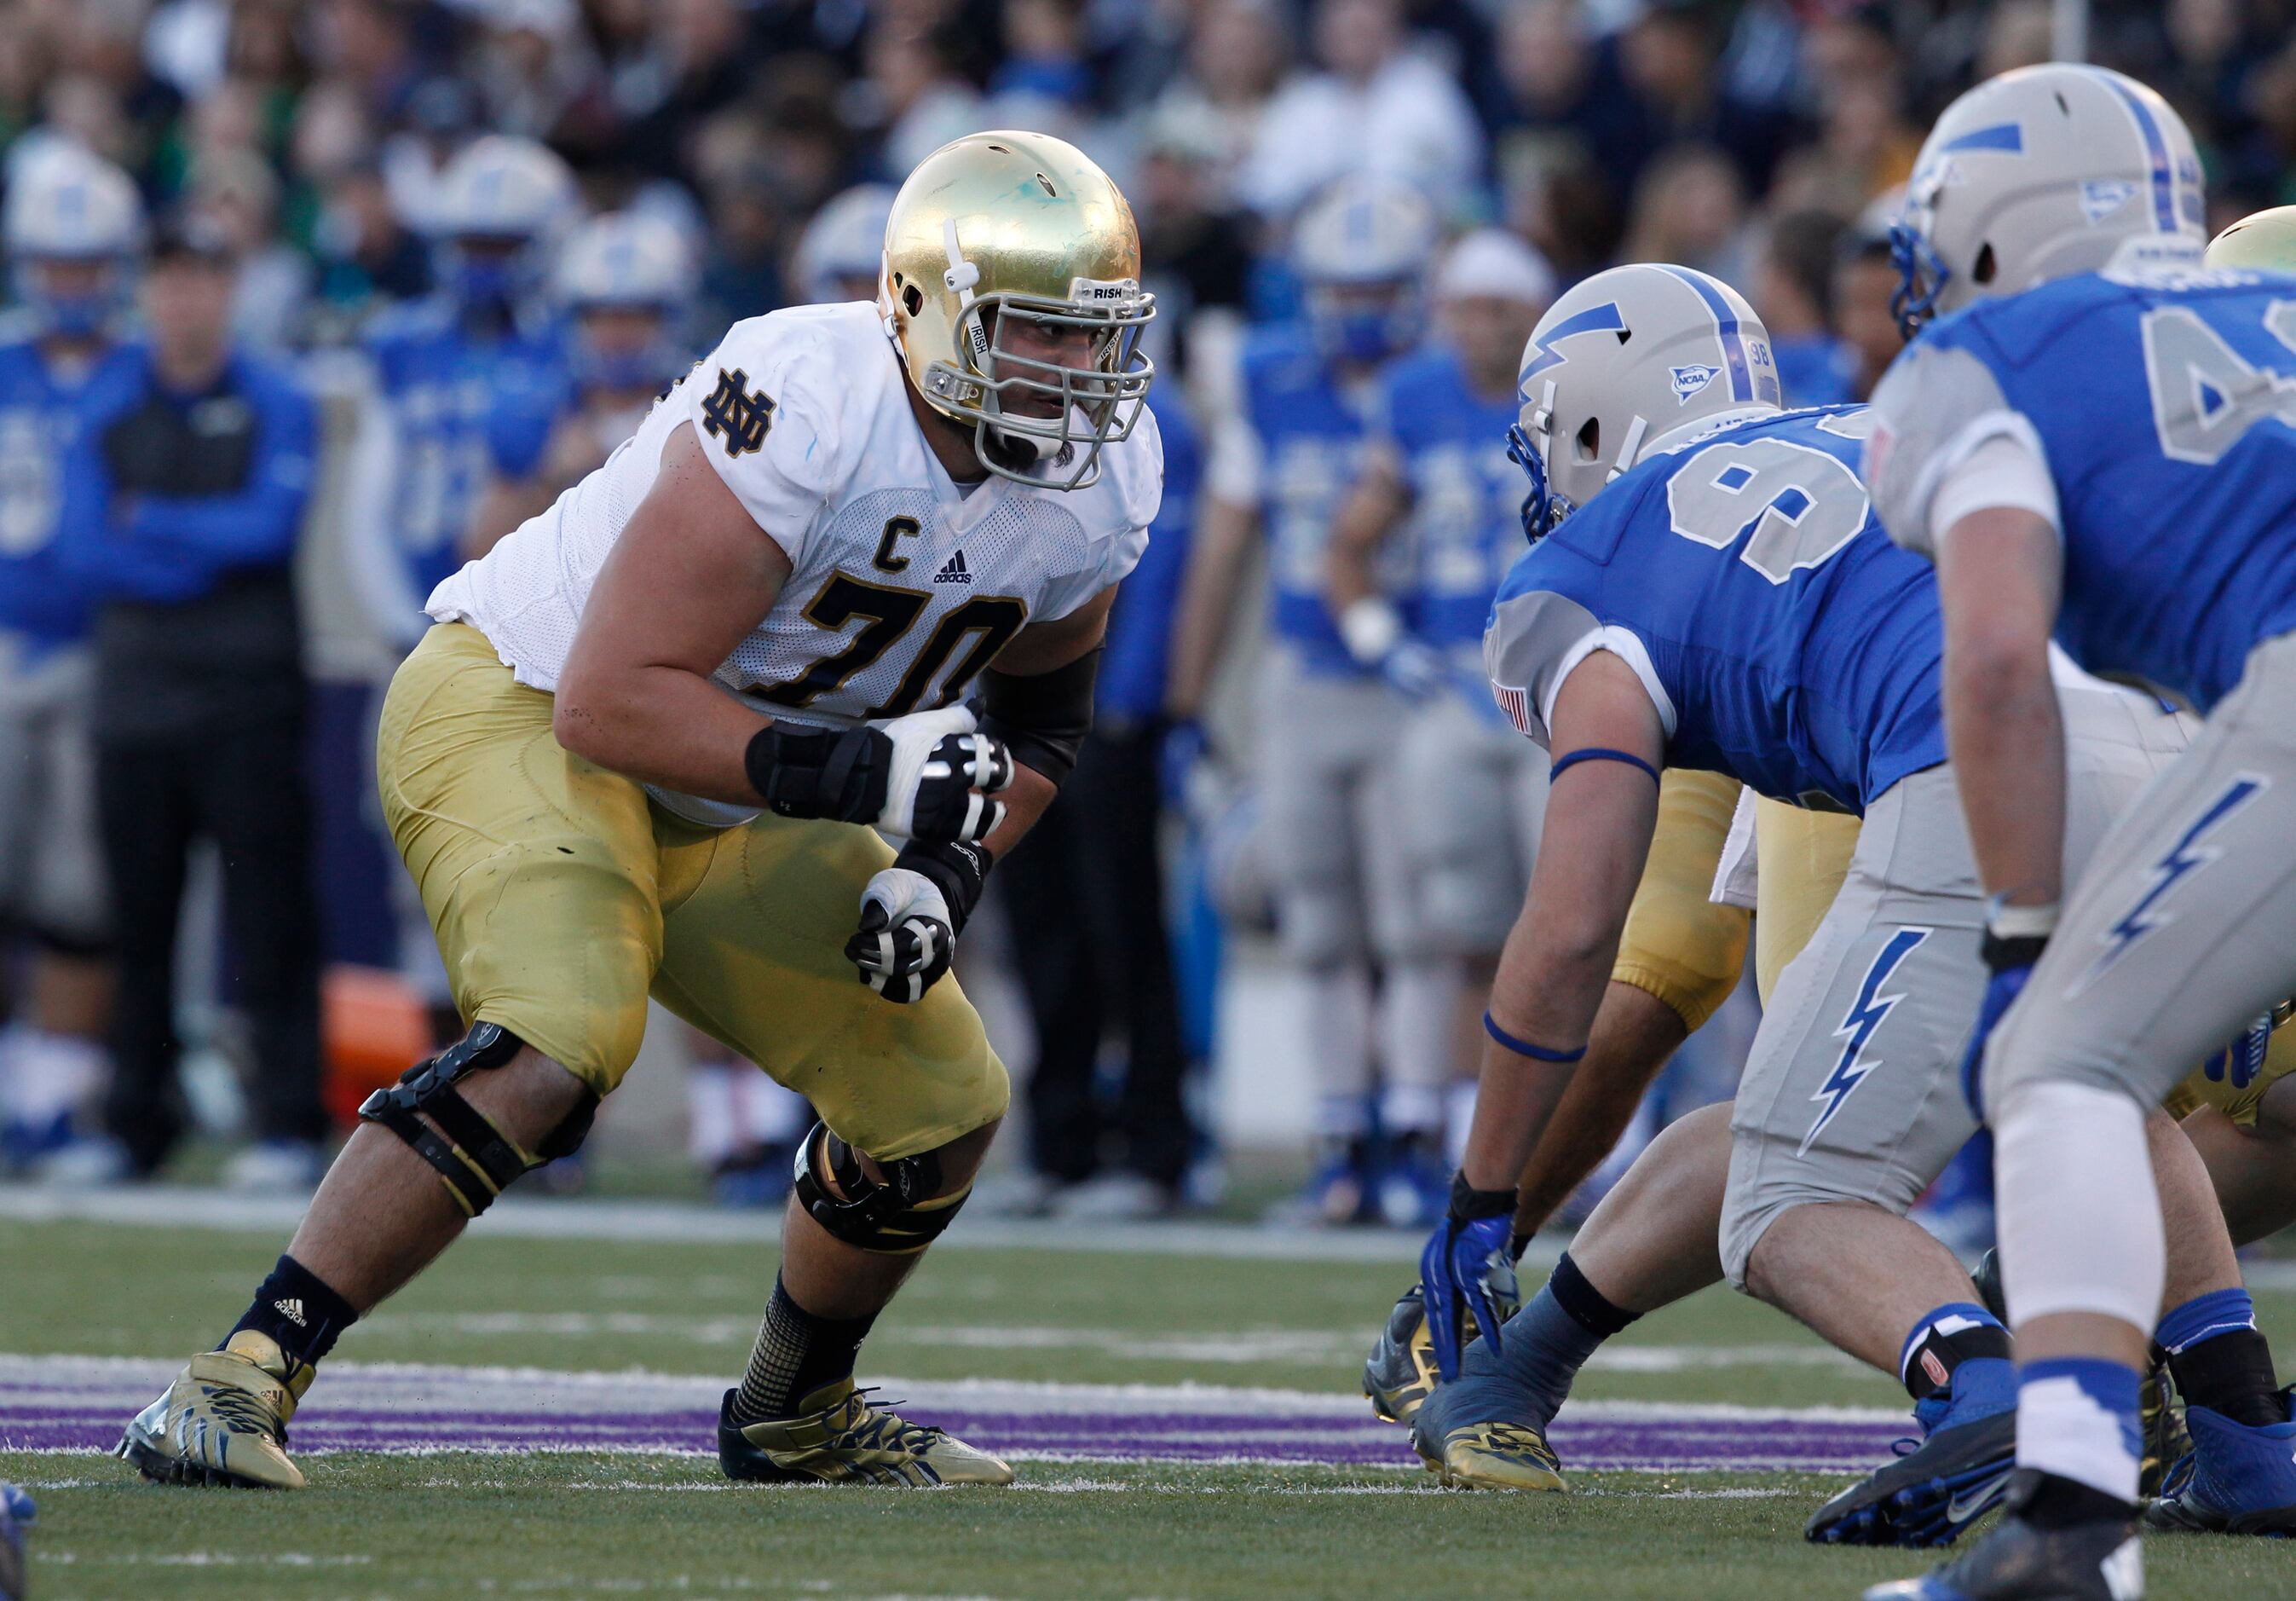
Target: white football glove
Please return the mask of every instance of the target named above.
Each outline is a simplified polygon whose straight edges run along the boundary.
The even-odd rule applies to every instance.
[[[990,797],[1010,785],[1015,767],[1003,742],[976,731],[977,718],[969,707],[959,705],[935,711],[912,714],[875,726],[893,744],[886,802],[876,825],[894,837],[973,842],[987,838],[1003,820],[1006,807]]]
[[[956,938],[979,899],[991,860],[985,850],[975,844],[912,842],[890,866],[872,876],[861,899],[859,927],[845,948],[862,981],[876,993],[897,1004],[914,1003],[950,968]]]

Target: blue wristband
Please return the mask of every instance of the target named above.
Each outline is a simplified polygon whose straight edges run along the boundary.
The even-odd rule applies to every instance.
[[[1641,769],[1655,782],[1660,782],[1660,771],[1647,761],[1630,752],[1609,748],[1587,747],[1571,752],[1553,763],[1550,773],[1550,783],[1573,765],[1588,760],[1607,760],[1620,762]]]
[[[1566,1051],[1552,1050],[1513,1036],[1496,1022],[1488,1009],[1483,1015],[1483,1026],[1491,1039],[1511,1051],[1539,1061],[1560,1063],[1577,1063],[1586,1055],[1586,1047]]]

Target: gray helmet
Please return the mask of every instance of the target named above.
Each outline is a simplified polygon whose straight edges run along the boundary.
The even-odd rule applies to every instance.
[[[1518,374],[1519,422],[1509,432],[1510,453],[1532,480],[1522,511],[1526,535],[1535,540],[1642,457],[1656,440],[1724,413],[1781,408],[1781,388],[1767,329],[1744,299],[1720,280],[1686,267],[1660,263],[1616,267],[1587,278],[1556,300],[1538,324],[1525,348]]]
[[[1923,322],[1988,295],[2014,293],[2057,277],[2150,262],[2192,264],[2204,239],[2202,178],[2195,147],[2181,118],[2158,94],[2131,78],[2096,67],[2054,63],[2011,70],[1971,88],[1946,109],[1921,150],[1908,189],[1906,212],[1891,233],[1902,281],[1896,310],[1909,336]]]

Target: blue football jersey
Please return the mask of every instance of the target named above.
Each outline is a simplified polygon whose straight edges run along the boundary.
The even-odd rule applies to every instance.
[[[1398,468],[1414,499],[1407,545],[1412,559],[1411,587],[1405,610],[1418,637],[1439,647],[1474,645],[1480,641],[1498,582],[1525,546],[1520,512],[1523,493],[1523,476],[1507,456],[1506,431],[1517,419],[1517,404],[1511,389],[1496,400],[1479,400],[1456,353],[1439,348],[1402,359],[1383,374],[1377,391],[1378,435],[1396,451]]]
[[[1926,330],[1876,390],[1877,429],[1870,467],[1878,508],[1892,536],[1913,549],[1930,549],[1930,501],[1943,476],[1984,440],[2003,433],[2040,447],[2057,490],[2065,554],[2056,639],[2079,664],[2099,676],[2138,681],[2204,711],[2236,685],[2257,643],[2296,629],[2296,276],[2193,268],[2110,277],[2087,274],[1971,307]]]
[[[84,580],[59,560],[54,543],[65,487],[62,475],[76,431],[79,401],[89,383],[120,357],[116,349],[68,381],[61,380],[31,341],[0,342],[0,628],[46,648],[80,639],[87,626],[91,596]]]
[[[1363,672],[1345,647],[1325,600],[1326,555],[1332,519],[1358,474],[1366,442],[1371,392],[1353,393],[1342,386],[1304,329],[1292,324],[1256,331],[1246,341],[1242,359],[1244,415],[1257,436],[1260,452],[1260,512],[1268,543],[1272,630],[1315,672],[1353,675]]]
[[[1940,619],[1931,576],[1923,563],[1889,542],[1854,468],[1873,417],[1865,407],[1783,413],[1724,427],[1625,473],[1520,558],[1501,586],[1485,642],[1486,663],[1503,709],[1543,743],[1546,715],[1565,674],[1594,649],[1615,651],[1641,676],[1668,728],[1668,765],[1723,772],[1771,798],[1857,812],[1906,776],[1946,759],[1939,702]]]
[[[434,297],[383,315],[367,339],[382,403],[390,408],[398,436],[397,502],[387,522],[407,566],[413,592],[423,595],[463,564],[459,545],[479,493],[491,474],[521,478],[535,469],[571,386],[564,330],[555,324],[511,331],[496,337],[472,337],[447,299]]]

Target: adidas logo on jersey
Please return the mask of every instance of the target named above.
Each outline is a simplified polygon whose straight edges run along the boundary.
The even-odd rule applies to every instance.
[[[303,1304],[299,1298],[283,1298],[275,1301],[274,1308],[299,1326],[307,1326],[307,1322]]]
[[[961,549],[954,554],[934,576],[932,582],[936,584],[951,584],[970,586],[974,580]]]

